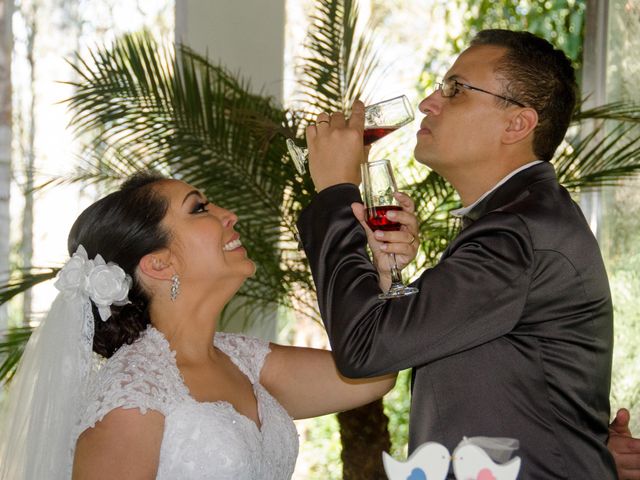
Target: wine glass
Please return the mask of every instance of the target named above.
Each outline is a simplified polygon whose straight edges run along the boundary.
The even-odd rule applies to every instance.
[[[385,215],[389,211],[402,209],[394,195],[397,189],[390,162],[387,158],[374,161],[361,164],[365,208],[366,206],[366,220],[368,225],[372,230],[395,231],[400,230],[401,224],[391,220]],[[396,261],[395,254],[389,254],[391,262],[391,273],[392,283],[388,292],[379,295],[380,299],[396,298],[417,293],[418,289],[404,284]]]
[[[414,117],[413,109],[407,97],[403,95],[394,98],[385,100],[365,107],[364,115],[365,114],[363,138],[364,145],[369,145],[399,128],[413,121]],[[305,174],[308,152],[306,148],[302,148],[296,145],[293,140],[289,138],[286,142],[289,153],[299,173]]]

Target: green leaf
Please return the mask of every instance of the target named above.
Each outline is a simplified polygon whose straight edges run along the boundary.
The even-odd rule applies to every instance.
[[[300,73],[299,84],[295,105],[302,105],[304,111],[301,115],[301,125],[307,125],[312,114],[324,111],[340,111],[347,112],[354,100],[363,97],[367,86],[371,87],[371,81],[379,60],[374,51],[375,21],[363,26],[359,22],[358,2],[353,0],[317,0],[315,12],[311,17],[312,22],[305,45],[309,53],[300,59],[298,69]]]
[[[0,338],[0,378],[6,384],[10,383],[15,373],[19,361],[24,351],[25,346],[29,339],[33,328],[28,326],[26,327],[14,327],[5,332]]]
[[[59,268],[40,268],[35,267],[27,269],[17,269],[13,271],[11,276],[8,281],[0,286],[0,304],[4,304],[17,295],[25,291],[30,289],[36,285],[54,278],[59,270]]]
[[[13,327],[4,332],[0,332],[0,382],[9,383],[14,375],[17,364],[22,355],[23,351],[32,331],[32,326],[25,326],[21,327]],[[59,269],[55,268],[45,269],[41,269],[33,268],[14,271],[12,276],[6,284],[0,285],[0,304],[5,303],[17,295],[29,289],[38,284],[51,279],[55,277]]]

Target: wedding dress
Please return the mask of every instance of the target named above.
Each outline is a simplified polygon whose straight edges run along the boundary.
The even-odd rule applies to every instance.
[[[176,364],[175,355],[162,333],[150,325],[134,344],[121,347],[99,370],[89,385],[86,401],[77,430],[77,434],[94,425],[114,408],[138,408],[143,414],[151,409],[160,412],[165,418],[157,480],[235,479],[278,480],[291,478],[298,451],[298,436],[292,420],[284,409],[259,382],[259,375],[266,356],[270,351],[266,341],[235,334],[216,333],[214,345],[228,356],[250,381],[257,400],[260,428],[250,419],[236,411],[230,403],[224,401],[200,402],[191,397]]]

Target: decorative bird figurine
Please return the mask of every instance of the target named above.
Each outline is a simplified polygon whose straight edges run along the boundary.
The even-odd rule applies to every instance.
[[[433,442],[428,442],[419,446],[409,457],[406,462],[397,461],[384,451],[383,454],[383,462],[385,471],[389,480],[443,480],[446,478],[450,463],[450,453],[443,445]]]
[[[456,448],[452,457],[454,474],[457,480],[516,480],[521,464],[521,457],[515,457],[507,462],[502,464],[496,464],[482,448],[470,443],[461,442]]]

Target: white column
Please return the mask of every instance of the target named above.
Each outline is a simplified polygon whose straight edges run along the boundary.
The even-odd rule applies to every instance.
[[[209,59],[215,62],[219,61],[234,73],[239,73],[245,78],[250,79],[254,92],[263,92],[274,97],[277,101],[282,102],[284,62],[285,0],[176,0],[175,33],[176,41],[185,43],[199,53],[208,54]]]
[[[585,16],[585,31],[583,51],[582,94],[583,98],[588,97],[583,108],[592,108],[606,103],[607,42],[608,35],[609,1],[587,0]],[[591,228],[595,235],[599,238],[600,231],[599,226],[602,214],[602,192],[599,188],[588,192],[584,192],[580,197],[580,205]]]
[[[0,4],[0,282],[4,283],[8,280],[10,267],[9,257],[10,251],[10,196],[12,152],[12,95],[11,70],[13,43],[12,19],[14,8],[14,0],[3,0]],[[0,332],[8,328],[8,314],[7,305],[5,304],[0,307]]]
[[[583,96],[589,96],[584,108],[591,108],[606,103],[607,46],[609,15],[609,1],[587,0],[585,16],[585,32],[583,52],[583,73],[582,77],[583,87]]]

